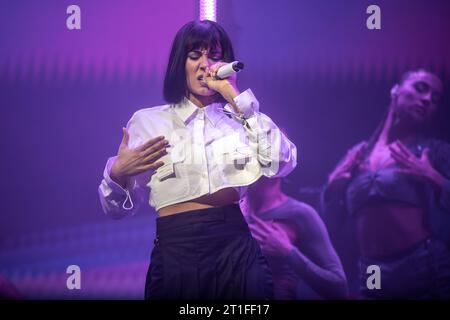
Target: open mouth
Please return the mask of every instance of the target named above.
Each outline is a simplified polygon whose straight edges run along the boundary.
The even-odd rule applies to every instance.
[[[198,81],[200,81],[200,85],[206,88],[208,87],[205,81],[204,82],[204,77],[205,76],[201,75],[197,77]]]

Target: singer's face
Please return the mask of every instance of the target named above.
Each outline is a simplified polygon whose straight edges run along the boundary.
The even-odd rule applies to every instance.
[[[431,121],[433,115],[436,111],[440,102],[443,88],[440,79],[433,74],[420,71],[412,74],[401,84],[399,86],[395,93],[395,97],[396,101],[395,105],[396,111],[401,121],[405,121],[417,125],[421,125]]]
[[[190,94],[206,97],[215,95],[216,91],[209,89],[203,81],[203,77],[207,68],[218,62],[222,60],[222,53],[220,47],[219,48],[205,49],[198,49],[190,51],[186,60],[185,68],[186,74],[186,78],[188,89]]]

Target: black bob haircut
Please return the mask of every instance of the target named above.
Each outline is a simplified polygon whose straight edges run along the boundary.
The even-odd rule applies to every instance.
[[[188,54],[191,50],[214,48],[220,46],[222,51],[222,61],[227,62],[231,62],[235,60],[232,45],[230,39],[223,28],[216,22],[205,20],[200,21],[196,20],[185,24],[177,33],[173,42],[165,75],[163,92],[164,98],[168,103],[179,103],[187,94],[188,90],[186,80],[185,64]]]

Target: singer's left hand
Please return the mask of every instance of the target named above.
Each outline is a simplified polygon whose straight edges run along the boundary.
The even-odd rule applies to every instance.
[[[222,62],[218,62],[208,68],[206,68],[206,72],[204,77],[204,81],[209,88],[219,93],[231,104],[234,109],[236,113],[241,113],[237,106],[235,104],[233,99],[240,94],[236,84],[237,78],[236,72],[232,75],[225,79],[217,79],[216,76],[218,71],[220,67],[228,63]]]

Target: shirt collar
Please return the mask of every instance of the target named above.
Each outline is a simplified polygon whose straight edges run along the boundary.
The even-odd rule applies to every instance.
[[[175,112],[178,116],[184,123],[186,125],[192,120],[197,113],[201,108],[205,113],[205,115],[214,127],[220,119],[225,116],[222,110],[223,107],[221,103],[213,103],[209,105],[202,108],[197,107],[193,102],[186,98],[182,98],[184,99],[178,104],[174,104],[173,108]]]

